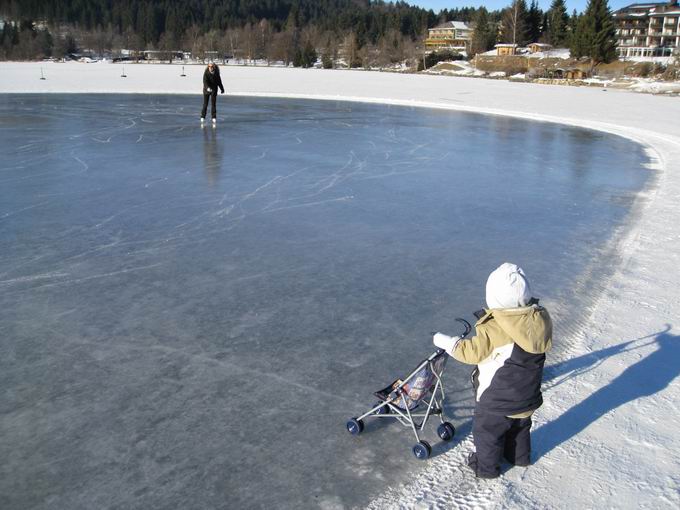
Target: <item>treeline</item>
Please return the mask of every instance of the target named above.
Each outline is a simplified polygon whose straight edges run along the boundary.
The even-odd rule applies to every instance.
[[[418,45],[426,36],[428,28],[449,20],[472,20],[477,10],[473,8],[443,10],[437,16],[433,11],[412,6],[405,2],[388,2],[369,0],[53,0],[0,0],[0,16],[14,23],[6,24],[0,35],[0,59],[17,59],[53,57],[60,58],[67,54],[86,49],[100,55],[125,49],[137,54],[144,50],[161,50],[171,58],[174,51],[188,51],[198,58],[210,52],[245,60],[262,59],[306,66],[321,55],[326,66],[331,66],[340,57],[348,66],[379,66],[418,59]]]
[[[110,27],[119,34],[131,29],[146,43],[158,43],[163,32],[182,34],[192,26],[196,26],[203,32],[242,27],[247,24],[256,24],[265,18],[276,32],[293,23],[300,27],[314,24],[321,30],[346,30],[352,28],[375,42],[379,34],[383,34],[390,28],[399,29],[402,34],[415,37],[434,20],[434,13],[402,2],[390,3],[366,0],[89,0],[0,0],[0,11],[15,19],[25,18],[44,20],[53,25],[64,23],[86,30]]]
[[[313,25],[320,31],[347,32],[353,30],[361,42],[366,41],[375,43],[390,30],[395,30],[414,39],[437,20],[434,13],[402,2],[390,3],[366,0],[120,0],[0,0],[0,13],[13,20],[40,20],[51,26],[67,25],[83,31],[110,30],[115,34],[134,33],[146,45],[158,45],[163,37],[179,40],[188,31],[194,28],[203,33],[214,31],[221,32],[250,25],[256,25],[265,19],[273,32],[280,32],[293,26],[299,28]]]
[[[190,51],[197,59],[208,54],[247,60],[262,59],[309,67],[320,56],[325,67],[332,67],[340,58],[350,67],[384,66],[407,61],[421,61],[428,28],[453,20],[471,22],[475,27],[471,43],[467,49],[469,56],[491,49],[497,43],[512,43],[522,46],[532,42],[545,42],[557,47],[569,47],[579,56],[591,56],[593,41],[603,40],[596,32],[611,19],[606,0],[591,0],[585,14],[568,15],[564,0],[554,0],[549,10],[541,11],[536,0],[515,0],[505,9],[490,12],[481,6],[441,10],[438,14],[406,3],[361,0],[0,0],[0,17],[6,21],[0,33],[0,59],[58,58],[86,49],[99,55],[129,50],[138,55],[144,50],[160,50],[171,60],[177,51]],[[595,22],[589,11],[597,11],[599,18]]]

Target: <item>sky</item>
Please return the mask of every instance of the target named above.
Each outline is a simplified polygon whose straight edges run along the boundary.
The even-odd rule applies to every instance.
[[[446,8],[451,9],[451,8],[471,6],[484,6],[489,10],[499,10],[511,4],[512,0],[406,0],[409,4],[420,6],[427,9],[431,9],[436,12]],[[567,9],[570,14],[575,9],[581,13],[587,4],[587,0],[566,0]],[[635,0],[609,0],[610,9],[615,10],[630,4],[636,3]],[[543,10],[547,10],[552,2],[552,0],[538,0],[539,5]],[[530,4],[531,0],[526,0],[527,4]]]

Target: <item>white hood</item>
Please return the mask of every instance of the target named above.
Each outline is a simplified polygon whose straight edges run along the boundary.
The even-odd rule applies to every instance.
[[[486,301],[489,309],[512,308],[526,306],[532,297],[529,283],[522,269],[514,264],[508,263],[504,263],[491,273],[487,281],[486,288]]]

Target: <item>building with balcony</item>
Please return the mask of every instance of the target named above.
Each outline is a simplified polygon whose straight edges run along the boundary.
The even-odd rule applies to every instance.
[[[616,23],[617,45],[617,51],[620,58],[645,57],[662,57],[680,54],[680,7],[677,0],[670,0],[669,2],[657,3],[642,3],[632,4],[613,13],[613,17]]]
[[[428,29],[428,37],[425,41],[426,48],[434,50],[445,49],[460,51],[465,51],[469,45],[472,39],[473,27],[466,22],[458,21],[450,21],[431,29]]]

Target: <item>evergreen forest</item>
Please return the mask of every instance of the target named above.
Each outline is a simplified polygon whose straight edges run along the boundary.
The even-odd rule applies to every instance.
[[[424,58],[427,29],[448,21],[465,21],[475,28],[467,49],[467,57],[490,49],[498,42],[515,43],[521,46],[530,42],[545,42],[557,46],[575,45],[580,56],[594,52],[587,44],[588,36],[573,37],[578,28],[581,32],[591,26],[575,11],[570,17],[563,0],[554,0],[548,11],[541,11],[536,0],[514,0],[503,10],[489,11],[483,7],[467,7],[441,10],[439,14],[402,1],[386,2],[379,0],[0,0],[0,60],[23,60],[82,56],[140,59],[152,53],[158,58],[170,61],[190,53],[194,59],[236,59],[246,63],[255,60],[307,67],[321,60],[324,67],[335,67],[340,60],[347,67],[383,67],[408,62],[433,62],[452,55]],[[590,0],[598,4],[598,9],[589,9],[601,18],[610,16],[606,0]],[[602,58],[611,58],[611,48]]]

